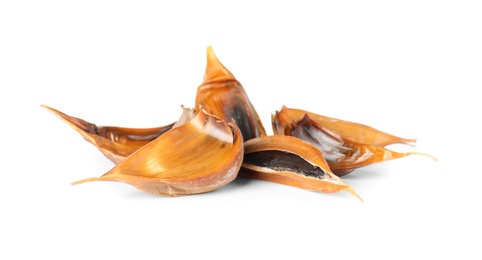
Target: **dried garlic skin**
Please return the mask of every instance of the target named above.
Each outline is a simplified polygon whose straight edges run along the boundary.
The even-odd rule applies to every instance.
[[[130,128],[111,126],[98,126],[85,120],[68,115],[46,105],[41,106],[45,108],[61,119],[76,131],[81,134],[84,139],[92,144],[96,147],[109,159],[116,164],[124,160],[128,156],[172,128],[174,127],[174,123],[164,126],[152,128]]]
[[[223,65],[218,59],[211,47],[207,47],[207,63],[203,83],[197,89],[195,105],[196,109],[201,106],[205,108],[208,112],[213,114],[228,122],[233,118],[242,132],[244,141],[261,136],[265,136],[266,133],[261,121],[254,107],[250,101],[242,85],[237,81],[232,73],[227,69]]]
[[[359,143],[369,144],[375,146],[383,147],[392,144],[399,143],[412,145],[417,141],[414,139],[408,139],[395,136],[381,131],[369,126],[353,122],[338,119],[325,116],[299,109],[288,108],[283,105],[281,110],[272,115],[272,126],[275,134],[284,135],[291,135],[292,125],[302,119],[306,114],[319,125],[339,136],[346,139]]]
[[[336,175],[341,176],[345,175],[358,168],[376,163],[405,157],[411,155],[423,155],[430,156],[425,154],[416,152],[410,152],[402,153],[389,150],[385,148],[368,144],[358,143],[340,136],[321,126],[306,114],[302,119],[294,124],[291,131],[291,135],[312,144],[322,152],[330,168]]]
[[[388,145],[398,143],[413,145],[416,140],[398,137],[381,131],[366,125],[328,117],[307,111],[284,107],[272,115],[272,126],[275,136],[267,136],[261,121],[245,90],[230,71],[219,61],[212,48],[208,46],[206,68],[202,84],[197,89],[195,104],[195,109],[187,109],[182,106],[183,113],[177,122],[165,126],[152,128],[130,128],[110,126],[100,126],[66,114],[47,106],[41,105],[60,118],[97,148],[116,165],[104,175],[76,181],[72,185],[95,181],[114,181],[126,183],[144,192],[166,196],[181,196],[209,192],[230,183],[238,176],[269,181],[317,192],[332,193],[344,190],[363,201],[353,188],[339,177],[349,173],[358,168],[372,164],[416,154],[428,156],[435,160],[433,156],[415,152],[399,153],[383,148]]]
[[[298,138],[287,136],[276,135],[274,136],[265,136],[249,140],[244,143],[244,160],[239,175],[243,177],[258,179],[274,182],[317,192],[331,193],[346,190],[362,201],[361,197],[357,194],[353,188],[342,180],[331,171],[323,156],[322,152],[312,145]]]
[[[89,178],[72,183],[77,184],[93,181],[117,181],[127,183],[144,192],[167,196],[180,196],[208,192],[219,188],[235,179],[243,161],[243,142],[241,133],[233,122],[229,124],[217,117],[201,109],[193,119],[186,123],[168,131],[132,154],[109,171],[100,177]]]

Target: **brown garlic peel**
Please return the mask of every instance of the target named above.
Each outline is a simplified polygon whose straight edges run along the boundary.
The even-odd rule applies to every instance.
[[[358,168],[376,163],[405,157],[411,155],[422,155],[427,156],[435,160],[435,158],[427,154],[416,152],[408,152],[402,153],[389,150],[385,148],[367,144],[358,143],[339,136],[325,128],[319,125],[306,114],[304,117],[293,126],[291,132],[292,136],[296,137],[312,144],[322,152],[330,168],[336,175],[341,176],[345,175]]]
[[[322,152],[312,145],[300,139],[294,137],[277,135],[279,136],[265,136],[249,140],[244,143],[244,148],[245,154],[243,164],[239,175],[243,177],[259,179],[278,183],[313,191],[329,193],[345,190],[351,193],[359,199],[363,201],[353,188],[342,180],[331,171],[323,156]]]
[[[212,47],[207,47],[207,63],[203,83],[197,89],[195,107],[204,107],[208,112],[220,117],[227,122],[233,118],[243,134],[244,141],[257,137],[266,135],[265,130],[257,113],[250,101],[242,85],[237,81],[232,73],[227,69],[223,65],[218,59],[213,51]]]
[[[249,99],[243,87],[234,76],[217,58],[212,48],[208,46],[206,68],[203,82],[197,89],[195,104],[199,111],[183,108],[183,114],[177,122],[161,127],[140,129],[109,126],[98,126],[82,119],[70,116],[48,106],[42,106],[59,117],[82,135],[84,139],[96,146],[103,154],[117,165],[102,176],[76,181],[73,185],[94,181],[117,181],[129,184],[144,192],[168,196],[179,196],[212,191],[230,182],[239,175],[245,177],[275,182],[317,192],[337,192],[345,190],[362,200],[352,187],[346,183],[339,177],[365,165],[415,154],[430,155],[419,153],[396,153],[383,148],[388,145],[398,143],[413,145],[416,140],[397,137],[365,125],[324,116],[298,109],[284,107],[271,116],[274,136],[268,136],[257,113]]]
[[[233,122],[228,124],[214,115],[209,114],[202,108],[193,119],[187,123],[170,130],[132,154],[101,177],[82,180],[72,183],[77,184],[93,181],[117,181],[129,184],[144,192],[168,196],[179,196],[206,192],[214,190],[234,180],[241,166],[243,158],[243,142],[241,133]]]
[[[46,105],[41,106],[45,108],[60,118],[76,131],[81,134],[84,139],[95,146],[109,159],[114,163],[118,163],[124,160],[128,156],[167,131],[173,127],[174,123],[164,126],[152,128],[130,128],[111,126],[98,126],[85,120],[68,115]]]
[[[381,131],[369,126],[353,122],[338,119],[325,116],[299,109],[288,108],[284,105],[281,110],[272,115],[272,126],[275,134],[284,135],[291,135],[291,131],[292,125],[302,119],[306,114],[319,125],[329,130],[339,136],[352,141],[359,143],[369,144],[375,146],[383,147],[392,144],[399,143],[411,145],[413,146],[416,141],[415,139],[407,139],[395,136]]]
[[[181,104],[182,113],[178,120],[175,122],[172,128],[175,128],[185,124],[186,123],[190,121],[194,118],[196,114],[195,110],[191,108],[187,108],[182,105]]]

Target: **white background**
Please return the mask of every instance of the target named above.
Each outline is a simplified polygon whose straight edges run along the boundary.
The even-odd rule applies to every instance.
[[[293,259],[438,259],[481,259],[481,191],[480,88],[482,84],[482,9],[479,1],[315,1],[239,3],[204,1],[179,1],[175,4],[165,4],[158,1],[1,1],[0,6],[0,68],[2,139],[0,193],[0,217],[1,259],[208,259],[275,259],[281,257]],[[423,156],[413,156],[362,168],[343,178],[365,199],[364,204],[348,193],[322,194],[262,181],[238,180],[214,192],[186,197],[170,198],[145,194],[123,183],[101,182],[70,186],[70,182],[103,174],[114,166],[102,154],[56,117],[39,106],[45,104],[97,124],[131,127],[152,127],[173,123],[181,113],[181,105],[193,107],[196,90],[204,75],[206,47],[211,45],[223,63],[242,83],[268,131],[272,135],[270,116],[283,105],[366,124],[399,136],[418,139],[416,147],[392,146],[393,150],[426,152],[438,157],[437,163]]]

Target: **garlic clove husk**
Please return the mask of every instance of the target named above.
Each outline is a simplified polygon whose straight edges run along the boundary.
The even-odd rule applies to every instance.
[[[131,128],[112,126],[99,126],[79,118],[68,115],[53,108],[42,104],[42,107],[48,110],[58,117],[81,135],[84,139],[92,144],[96,147],[110,160],[116,164],[122,161],[131,154],[174,127],[188,121],[194,116],[194,112],[192,109],[188,109],[182,106],[183,114],[177,122],[165,126],[150,128]]]
[[[204,109],[200,109],[196,116],[188,122],[178,127],[168,131],[132,154],[108,172],[101,176],[82,180],[72,183],[77,184],[93,181],[117,181],[127,183],[144,192],[168,196],[180,196],[208,192],[223,186],[235,179],[242,163],[243,157],[243,142],[241,133],[232,120],[229,124],[217,117],[208,113]]]
[[[244,143],[244,150],[245,152],[243,164],[240,172],[240,176],[250,178],[265,180],[313,191],[328,193],[338,192],[344,190],[349,192],[362,201],[361,197],[357,194],[353,188],[342,180],[331,171],[323,156],[322,152],[312,145],[300,139],[294,137],[277,135],[278,136],[265,136],[249,140]]]
[[[307,142],[313,145],[321,151],[330,168],[336,175],[341,176],[345,175],[358,168],[386,161],[405,157],[411,155],[423,155],[435,159],[435,158],[425,153],[413,152],[397,152],[381,147],[368,144],[359,143],[340,136],[319,125],[306,114],[305,116],[292,127],[291,135]]]
[[[413,146],[417,139],[408,139],[395,136],[381,131],[369,126],[358,123],[342,120],[321,115],[311,112],[299,109],[288,108],[283,105],[281,110],[272,115],[272,121],[273,133],[281,135],[291,135],[292,125],[302,119],[306,114],[319,125],[329,130],[339,136],[355,142],[369,144],[375,146],[383,147],[392,144],[399,143]]]
[[[242,85],[238,82],[234,76],[219,60],[215,54],[212,47],[207,47],[207,63],[204,78],[202,83],[197,89],[195,107],[204,107],[208,112],[213,114],[228,122],[233,118],[243,134],[244,141],[261,136],[265,136],[266,132],[258,115],[254,107],[250,101]]]

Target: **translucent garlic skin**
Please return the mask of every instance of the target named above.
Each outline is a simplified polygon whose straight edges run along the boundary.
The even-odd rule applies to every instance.
[[[397,143],[412,145],[416,139],[405,139],[381,131],[366,125],[328,117],[307,111],[285,107],[273,114],[271,120],[274,135],[268,137],[259,116],[242,85],[226,67],[217,58],[212,47],[207,47],[207,62],[203,80],[197,89],[194,108],[188,110],[182,105],[183,113],[177,122],[165,126],[141,129],[110,126],[99,126],[78,118],[70,116],[48,106],[42,106],[59,117],[96,147],[108,158],[116,164],[112,169],[99,177],[93,177],[73,182],[73,185],[94,181],[114,181],[126,183],[144,192],[167,196],[181,196],[212,191],[229,183],[238,176],[274,182],[317,192],[331,193],[345,190],[363,201],[351,186],[339,177],[351,172],[357,168],[414,154],[423,155],[436,159],[428,154],[413,152],[400,153],[388,150],[385,146]]]
[[[85,179],[72,183],[77,184],[93,181],[117,181],[129,184],[145,192],[167,196],[180,196],[208,192],[223,186],[232,181],[236,178],[242,163],[244,155],[243,143],[241,133],[233,122],[227,123],[201,109],[192,120],[168,131],[135,152],[102,176]]]
[[[244,141],[261,136],[266,136],[265,130],[254,107],[250,101],[242,85],[236,79],[232,73],[223,66],[214,53],[212,47],[207,47],[207,63],[203,83],[197,88],[196,101],[196,108],[202,107],[213,114],[228,122],[233,119],[241,131]]]
[[[112,126],[99,126],[82,119],[68,115],[60,111],[45,105],[41,106],[48,110],[65,122],[73,129],[79,133],[83,138],[97,148],[110,160],[116,164],[121,162],[127,157],[142,147],[174,127],[174,123],[165,126],[149,128],[132,128]]]
[[[265,136],[252,139],[245,142],[244,147],[245,157],[239,175],[244,177],[269,181],[317,192],[332,193],[344,190],[349,192],[362,201],[362,199],[349,184],[346,183],[332,172],[321,151],[311,144],[296,137],[280,135]]]
[[[393,151],[376,145],[380,143],[371,144],[361,143],[352,139],[362,139],[364,131],[366,131],[367,127],[360,125],[352,125],[352,130],[356,130],[355,126],[359,128],[359,136],[356,138],[349,138],[353,136],[344,136],[339,135],[340,131],[336,131],[339,128],[333,126],[333,121],[326,125],[324,120],[314,121],[311,116],[316,118],[316,114],[306,112],[300,120],[293,121],[289,121],[287,110],[283,107],[284,115],[280,112],[273,115],[273,128],[279,134],[286,134],[303,140],[313,145],[321,151],[330,168],[336,175],[341,176],[348,174],[358,168],[373,164],[417,154],[427,156],[435,160],[435,158],[427,154],[416,152],[406,152],[402,153]],[[366,138],[362,140],[380,140],[375,137],[371,138]],[[375,133],[373,128],[368,128],[369,132]],[[391,139],[398,142],[400,139],[394,139],[392,135]],[[331,128],[323,126],[325,125],[331,126]],[[335,127],[335,132],[331,129]],[[405,141],[410,139],[401,139]],[[294,114],[298,113],[296,110]],[[383,140],[386,142],[387,138]]]
[[[313,121],[337,135],[346,139],[359,143],[369,144],[375,146],[384,147],[388,145],[397,143],[406,144],[413,146],[416,141],[417,140],[398,137],[376,129],[372,127],[358,123],[329,117],[300,109],[290,108],[283,106],[281,110],[272,115],[272,121],[273,133],[281,135],[291,135],[292,124],[298,122],[307,114]]]

